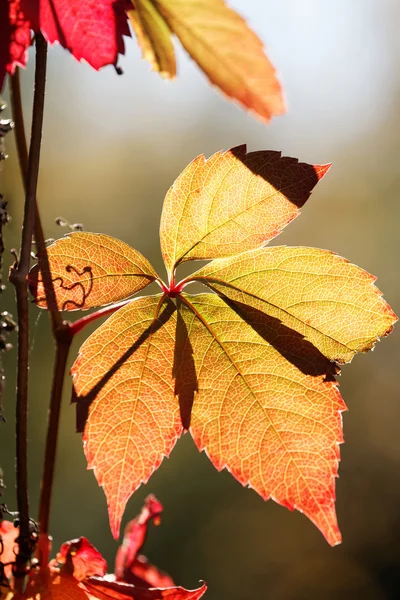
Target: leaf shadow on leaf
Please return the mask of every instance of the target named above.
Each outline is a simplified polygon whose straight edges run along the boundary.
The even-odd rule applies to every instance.
[[[198,390],[198,384],[193,354],[193,350],[186,324],[183,319],[179,310],[180,302],[179,297],[176,300],[178,309],[177,313],[176,334],[176,338],[174,354],[173,376],[175,379],[175,394],[178,399],[182,424],[185,430],[189,430],[192,408],[195,395]]]
[[[220,296],[233,311],[259,334],[265,341],[276,349],[285,359],[291,363],[304,374],[316,377],[323,376],[325,381],[335,382],[340,370],[339,366],[324,356],[312,343],[305,339],[303,335],[284,325],[280,320],[275,317],[270,316],[254,307],[230,299],[220,293]]]
[[[312,190],[318,182],[319,178],[313,165],[301,163],[295,158],[281,156],[281,152],[277,151],[257,151],[246,153],[246,144],[232,149],[229,151],[248,169],[258,176],[262,178],[277,190],[284,190],[284,194],[289,201],[299,208],[303,206],[309,197]],[[299,173],[300,168],[303,173],[300,180]]]
[[[165,299],[162,311],[154,320],[143,332],[139,337],[102,377],[86,395],[78,395],[73,385],[71,403],[77,403],[76,412],[76,424],[77,432],[83,433],[88,416],[90,406],[102,389],[113,376],[123,365],[141,346],[148,338],[162,327],[169,319],[176,310],[175,304],[169,299]]]

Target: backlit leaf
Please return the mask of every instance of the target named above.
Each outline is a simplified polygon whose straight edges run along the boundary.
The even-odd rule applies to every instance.
[[[343,441],[341,415],[345,407],[334,380],[335,366],[301,336],[284,326],[280,321],[246,305],[233,302],[229,307],[218,295],[202,294],[197,296],[182,296],[180,309],[193,351],[198,387],[192,411],[191,432],[198,449],[205,450],[218,471],[226,467],[242,484],[251,487],[266,499],[270,498],[291,509],[297,508],[313,521],[332,545],[339,543],[341,539],[335,513],[335,478],[338,470],[339,452],[338,444]]]
[[[328,358],[343,363],[351,360],[356,352],[368,352],[379,338],[388,334],[397,318],[382,297],[380,292],[373,284],[376,278],[343,258],[331,252],[314,248],[281,246],[253,250],[232,258],[213,261],[197,272],[192,277],[207,284],[212,289],[233,300],[252,305],[254,299],[258,308],[304,336]]]
[[[186,167],[166,195],[161,219],[160,234],[162,253],[168,272],[172,273],[176,265],[187,260],[222,258],[261,246],[279,234],[282,229],[299,214],[299,210],[309,197],[312,189],[328,170],[329,165],[314,166],[298,162],[295,158],[281,157],[280,152],[266,151],[246,153],[246,146],[241,146],[225,152],[218,152],[206,160],[202,154]]]
[[[125,0],[20,0],[26,18],[34,31],[40,31],[51,44],[57,42],[70,51],[77,60],[84,60],[96,69],[111,64],[116,65],[119,54],[124,54],[124,46],[123,35],[130,36],[125,10],[126,4]]]
[[[145,287],[158,277],[148,261],[137,251],[119,240],[103,234],[80,232],[74,232],[58,240],[47,248],[52,277],[59,310],[68,310],[86,309],[111,303],[127,298]],[[46,299],[44,285],[39,267],[35,264],[29,275],[29,286],[38,306],[42,308],[46,308]]]
[[[284,103],[281,88],[274,68],[264,52],[262,43],[254,32],[250,30],[243,19],[222,0],[152,0],[154,5],[164,17],[170,28],[177,36],[186,50],[204,72],[212,83],[219,87],[225,95],[236,100],[246,108],[255,113],[265,121],[269,121],[272,116],[282,114],[284,110]]]
[[[142,50],[143,58],[149,61],[153,69],[159,72],[161,76],[167,79],[173,79],[176,74],[176,64],[174,47],[171,37],[171,32],[166,22],[151,0],[134,0],[134,9],[128,10],[128,15],[139,44]]]
[[[114,537],[118,537],[121,518],[127,501],[140,484],[146,482],[165,457],[169,455],[182,431],[178,404],[175,398],[172,371],[174,359],[175,307],[171,300],[161,305],[161,296],[136,299],[119,310],[88,338],[81,348],[79,355],[72,368],[74,391],[78,405],[78,429],[84,428],[84,446],[89,468],[93,468],[99,485],[103,486],[107,498],[111,527]]]
[[[72,369],[79,430],[84,432],[86,459],[106,493],[113,536],[117,536],[124,507],[132,492],[154,472],[184,430],[190,430],[198,449],[205,450],[218,471],[226,467],[238,481],[256,490],[265,499],[271,498],[310,517],[332,546],[341,541],[334,506],[342,428],[341,412],[346,409],[335,380],[339,363],[350,361],[355,353],[370,350],[378,339],[390,333],[396,317],[374,284],[375,278],[343,258],[325,250],[297,247],[263,247],[295,217],[315,186],[330,167],[303,164],[274,152],[247,153],[244,146],[216,154],[206,161],[201,155],[184,170],[166,195],[160,226],[161,249],[170,280],[164,284],[140,255],[127,246],[121,254],[139,267],[139,272],[118,259],[106,265],[105,288],[108,303],[133,294],[133,270],[144,287],[144,279],[157,280],[164,295],[132,300],[122,308],[110,306],[115,313],[85,342]],[[146,532],[146,522],[155,512],[149,509],[130,524],[117,563],[117,578],[127,579],[127,564],[132,564],[128,575],[149,585],[160,580],[160,572],[136,555]],[[73,251],[61,260],[50,246],[50,268],[60,268],[59,279],[70,264],[83,275],[86,264],[100,265],[98,247],[83,237],[76,264]],[[213,261],[182,281],[177,280],[175,270],[182,261],[199,259]],[[205,283],[215,294],[185,295],[192,282]],[[69,294],[75,285],[87,296],[87,281],[68,282]],[[116,587],[113,594],[133,589]],[[101,286],[95,291],[105,303]]]

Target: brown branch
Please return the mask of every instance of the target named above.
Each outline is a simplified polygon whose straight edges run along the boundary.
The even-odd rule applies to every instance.
[[[39,168],[44,105],[47,56],[47,44],[44,38],[39,34],[36,38],[36,53],[35,82],[30,150],[27,171],[25,200],[20,253],[19,258],[10,270],[10,280],[15,287],[17,300],[18,322],[18,354],[17,377],[16,422],[16,465],[17,499],[20,529],[19,540],[19,551],[16,558],[16,586],[18,591],[23,591],[27,567],[31,558],[32,548],[30,536],[28,483],[27,452],[28,379],[29,363],[29,305],[27,285],[27,276],[29,271],[31,247],[36,211],[36,196]]]

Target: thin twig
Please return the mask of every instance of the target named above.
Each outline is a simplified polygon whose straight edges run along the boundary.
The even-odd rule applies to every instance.
[[[29,305],[27,285],[27,276],[29,271],[31,247],[36,211],[36,196],[40,157],[45,91],[47,52],[47,44],[44,38],[39,34],[36,38],[36,53],[35,82],[31,139],[27,172],[26,189],[20,254],[19,259],[13,266],[10,272],[10,279],[16,290],[18,317],[18,352],[16,418],[16,465],[17,499],[20,529],[19,540],[19,550],[16,560],[16,586],[19,591],[23,591],[25,582],[26,569],[31,557],[32,549],[30,539],[27,452],[28,379],[29,361]]]

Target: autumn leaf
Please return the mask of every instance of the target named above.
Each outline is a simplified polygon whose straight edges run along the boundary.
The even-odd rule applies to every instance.
[[[182,431],[179,408],[175,398],[171,367],[174,355],[175,307],[171,300],[163,301],[163,296],[152,296],[135,300],[114,314],[84,343],[72,368],[74,393],[78,402],[78,429],[84,428],[84,447],[89,469],[94,467],[97,480],[103,486],[107,497],[111,527],[114,537],[118,537],[121,518],[127,501],[140,484],[146,482],[165,457],[169,455]]]
[[[97,70],[105,65],[117,63],[118,54],[124,54],[124,47],[123,36],[130,36],[127,21],[127,17],[124,10],[127,4],[124,0],[64,0],[20,0],[26,18],[34,31],[41,31],[50,44],[57,42],[70,51],[77,60],[84,60]]]
[[[149,61],[153,69],[159,72],[161,76],[167,79],[173,79],[176,74],[176,64],[174,48],[169,27],[151,0],[135,0],[133,9],[128,10],[128,15],[139,44],[142,50],[143,58]]]
[[[68,310],[87,309],[117,301],[130,296],[142,289],[158,277],[151,265],[140,253],[121,241],[106,235],[82,232],[74,232],[67,235],[47,248],[51,269],[53,284],[59,310]],[[29,285],[39,307],[46,307],[46,297],[44,283],[37,265],[36,266],[31,269],[29,276]]]
[[[232,98],[264,120],[269,121],[273,116],[282,114],[285,110],[281,88],[274,68],[264,52],[262,43],[241,17],[226,4],[224,0],[152,0],[154,5],[165,19],[171,30],[175,33],[186,50],[208,77],[211,83],[216,85],[228,98]]]
[[[161,219],[160,236],[163,258],[170,276],[178,264],[188,260],[222,258],[261,246],[279,234],[281,230],[299,214],[299,210],[307,200],[313,188],[328,170],[330,165],[314,166],[300,163],[295,159],[281,156],[280,152],[266,151],[246,153],[246,146],[241,146],[225,152],[218,152],[206,160],[203,154],[188,165],[169,190],[165,199]]]
[[[159,284],[164,294],[135,299],[118,310],[84,343],[72,369],[79,430],[83,430],[87,462],[106,492],[112,532],[117,537],[122,514],[130,494],[160,465],[184,430],[189,430],[198,448],[205,451],[217,469],[227,468],[237,480],[257,491],[265,499],[271,498],[310,517],[332,546],[341,540],[335,513],[335,481],[338,472],[339,444],[343,441],[341,412],[346,409],[335,379],[339,363],[350,361],[355,353],[370,350],[378,339],[390,333],[397,318],[374,285],[375,277],[329,251],[310,248],[263,247],[296,217],[314,187],[330,167],[303,164],[274,152],[246,153],[244,146],[218,153],[206,161],[204,157],[196,158],[181,174],[167,194],[161,218],[160,236],[162,253],[170,279],[165,284],[148,266],[141,268]],[[181,281],[176,278],[176,269],[182,261],[200,259],[212,261]],[[55,242],[50,259],[53,274],[75,264],[72,254],[60,261],[57,249],[64,241]],[[107,303],[128,297],[131,288],[122,288],[123,278],[118,270],[119,280],[106,296]],[[189,284],[203,282],[213,292],[194,296],[186,293]],[[84,271],[83,248],[77,258],[80,272]],[[137,521],[130,542],[135,547]],[[84,259],[89,262],[93,259],[89,250]]]
[[[191,433],[199,450],[205,450],[217,470],[227,468],[242,484],[254,488],[265,500],[270,497],[292,510],[296,508],[308,516],[319,528],[332,546],[341,540],[334,508],[334,479],[337,475],[339,455],[338,444],[342,442],[341,413],[345,407],[334,380],[335,366],[300,336],[282,325],[277,319],[268,318],[260,311],[238,303],[227,304],[218,295],[202,294],[197,296],[181,295],[180,311],[188,333],[188,339],[193,351],[198,388],[191,416]]]
[[[394,315],[387,303],[382,299],[380,291],[373,285],[376,278],[343,258],[331,252],[314,248],[281,246],[254,250],[233,258],[212,261],[190,278],[202,282],[212,289],[233,300],[252,305],[301,334],[328,358],[343,363],[351,360],[356,353],[370,350],[378,338],[391,332]]]

